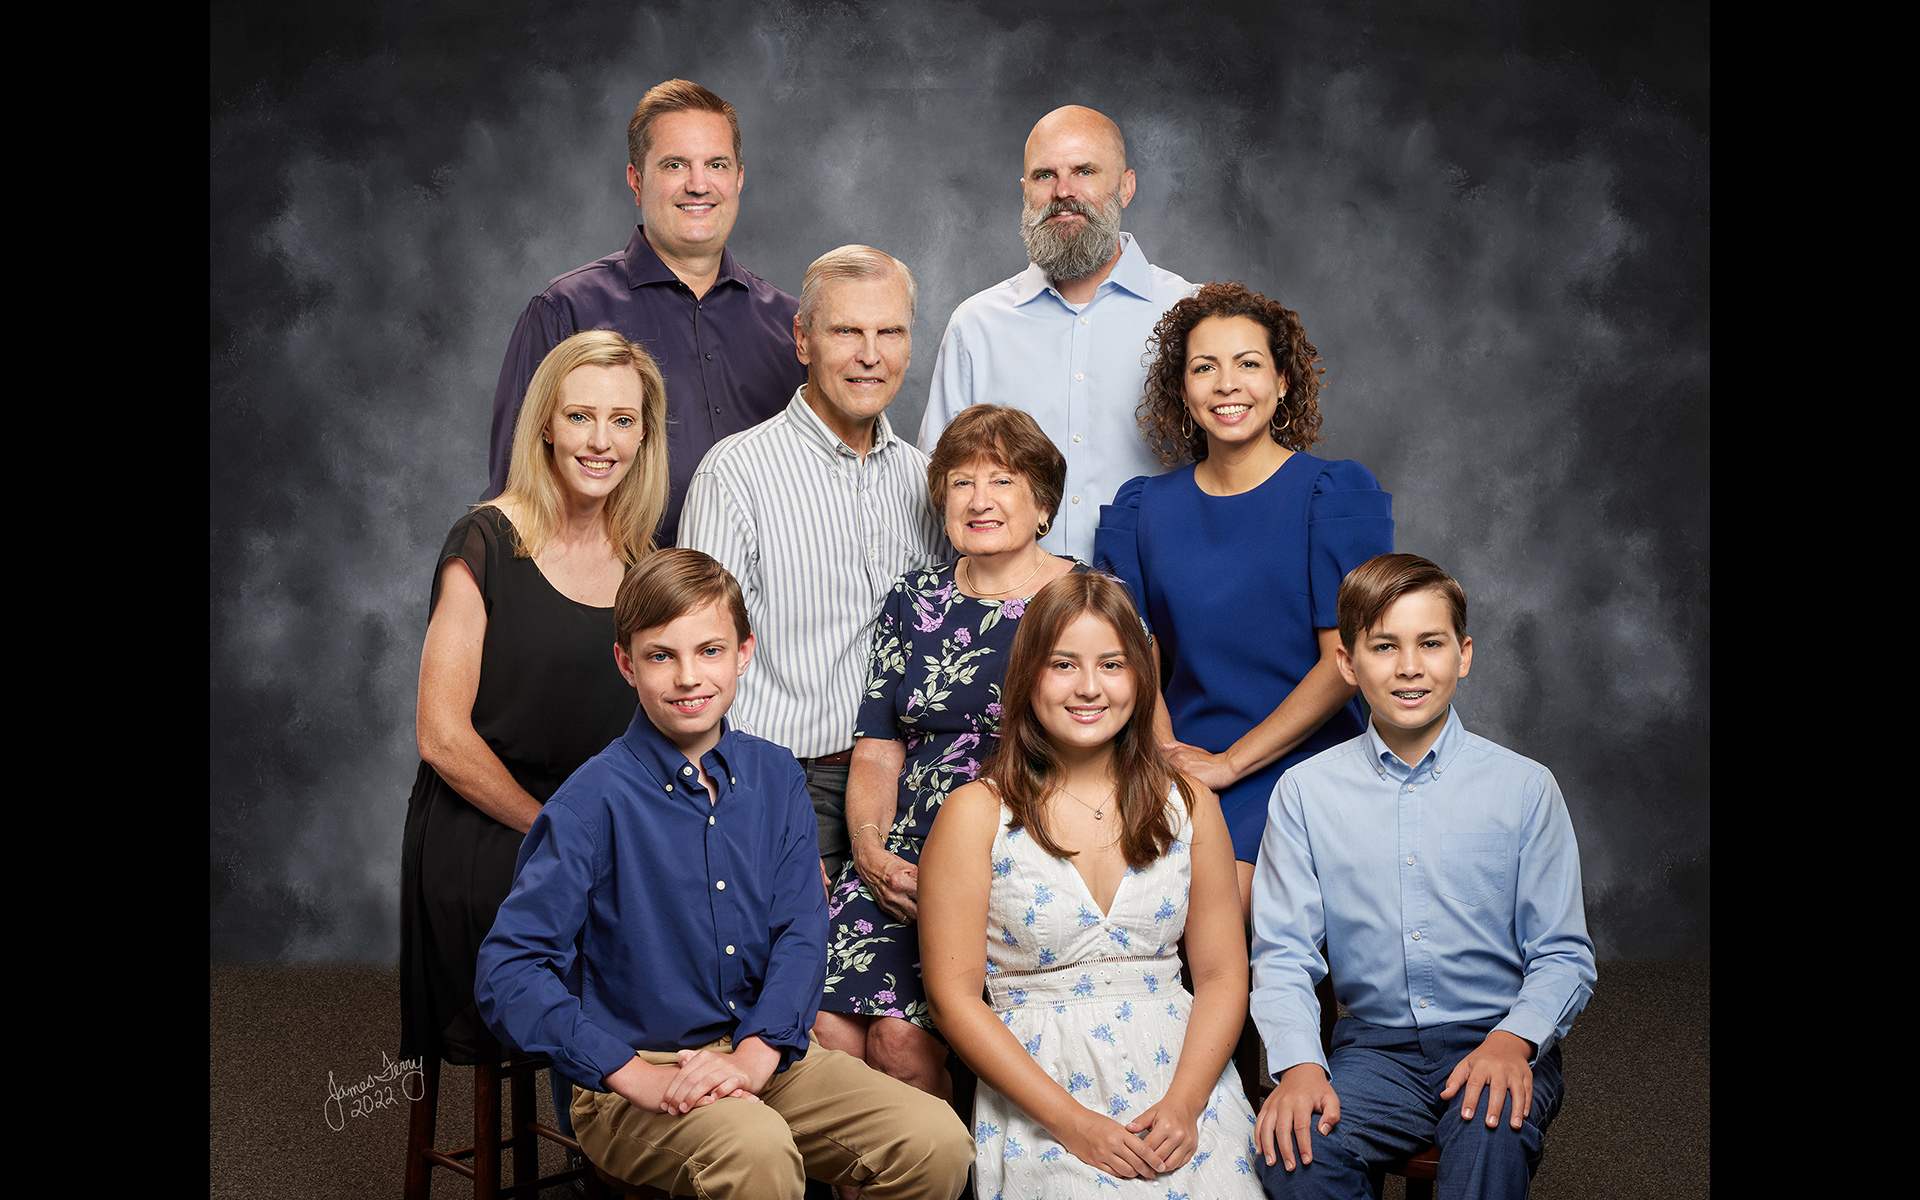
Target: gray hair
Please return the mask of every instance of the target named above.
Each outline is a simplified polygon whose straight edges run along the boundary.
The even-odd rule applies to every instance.
[[[905,281],[909,321],[911,325],[916,303],[917,284],[911,271],[904,263],[887,253],[867,245],[849,244],[820,255],[805,271],[798,310],[798,321],[803,330],[811,330],[812,318],[820,303],[822,287],[827,283],[843,280],[871,280],[885,277],[890,271],[897,270]]]

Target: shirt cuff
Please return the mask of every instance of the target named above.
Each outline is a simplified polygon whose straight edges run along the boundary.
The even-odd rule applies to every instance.
[[[1525,1040],[1534,1046],[1534,1052],[1529,1060],[1529,1066],[1534,1066],[1554,1042],[1554,1025],[1534,1014],[1515,1009],[1495,1027],[1495,1031],[1504,1031]]]
[[[596,1026],[582,1022],[574,1039],[564,1047],[556,1062],[562,1074],[577,1084],[590,1090],[603,1092],[607,1090],[605,1080],[635,1058],[636,1050],[624,1040]]]
[[[1326,1072],[1328,1065],[1317,1031],[1312,1034],[1292,1033],[1284,1034],[1266,1045],[1266,1059],[1270,1076],[1276,1082],[1284,1071],[1302,1063],[1313,1063]]]
[[[733,1045],[748,1037],[757,1037],[780,1053],[780,1061],[774,1073],[783,1072],[806,1053],[808,1041],[807,1033],[794,1026],[773,1030],[752,1026],[743,1021],[732,1034]]]

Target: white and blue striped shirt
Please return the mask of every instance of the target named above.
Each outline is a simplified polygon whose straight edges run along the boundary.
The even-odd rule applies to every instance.
[[[757,646],[729,716],[736,728],[784,746],[801,759],[848,750],[868,676],[871,633],[886,595],[902,573],[943,561],[950,553],[939,515],[930,510],[926,487],[927,455],[894,435],[883,413],[876,421],[872,448],[864,458],[843,443],[805,402],[803,386],[780,415],[718,442],[702,460],[689,487],[679,530],[680,545],[706,552],[732,572],[742,587]]]

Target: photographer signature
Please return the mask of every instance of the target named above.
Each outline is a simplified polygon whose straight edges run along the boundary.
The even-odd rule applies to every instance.
[[[419,1100],[424,1094],[423,1060],[417,1057],[395,1061],[382,1051],[383,1065],[379,1072],[367,1074],[362,1081],[345,1085],[337,1084],[330,1070],[323,1113],[330,1128],[336,1131],[343,1130],[348,1118],[367,1116],[380,1109],[398,1105],[401,1099]],[[396,1081],[399,1088],[399,1095],[394,1094]]]

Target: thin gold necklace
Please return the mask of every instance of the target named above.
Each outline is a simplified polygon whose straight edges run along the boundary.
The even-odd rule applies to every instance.
[[[1000,596],[1016,590],[1024,586],[1034,578],[1046,561],[1044,555],[1029,575],[1011,587],[991,592],[980,589],[973,580],[971,574],[971,556],[969,555],[962,561],[962,572],[966,579],[968,589],[982,598]]]

